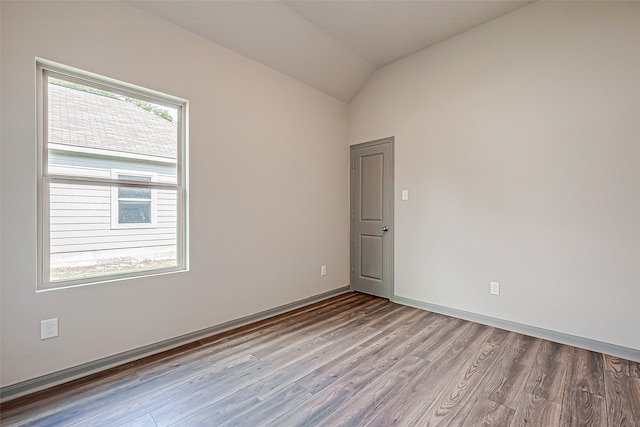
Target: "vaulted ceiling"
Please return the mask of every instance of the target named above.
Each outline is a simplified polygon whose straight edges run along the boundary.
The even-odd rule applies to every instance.
[[[349,103],[376,69],[528,4],[532,0],[335,0],[275,1],[209,0],[205,1],[175,0],[131,0],[131,4],[298,80],[345,102]]]

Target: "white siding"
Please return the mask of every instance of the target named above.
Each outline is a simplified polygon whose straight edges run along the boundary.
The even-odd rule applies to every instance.
[[[111,225],[111,187],[84,186],[61,184],[52,184],[50,192],[50,253],[55,254],[88,251],[97,251],[130,248],[143,248],[176,245],[176,193],[169,190],[156,190],[157,196],[152,203],[157,203],[157,220],[153,228],[146,225],[139,228],[114,229]],[[76,174],[81,168],[83,174],[98,177],[110,177],[110,169],[88,168],[61,166],[49,167],[57,173]],[[168,181],[172,177],[165,175],[158,175],[158,181]],[[123,164],[117,164],[118,168],[122,168]]]

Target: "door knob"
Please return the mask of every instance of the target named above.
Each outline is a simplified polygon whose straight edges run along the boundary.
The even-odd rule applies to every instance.
[[[386,232],[387,230],[388,232],[388,228],[386,225],[382,227],[382,231]]]

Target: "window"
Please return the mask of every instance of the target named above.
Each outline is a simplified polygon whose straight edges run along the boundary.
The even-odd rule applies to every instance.
[[[157,226],[157,212],[156,208],[157,198],[157,191],[147,188],[123,187],[118,187],[111,190],[111,229],[138,228],[151,228]],[[131,171],[124,171],[112,170],[112,178],[119,180],[124,180],[144,182],[156,182],[156,174],[151,175],[149,174],[141,175]]]
[[[186,204],[186,101],[88,73],[44,61],[38,63],[39,161],[39,282],[39,290],[101,282],[145,275],[187,270]]]

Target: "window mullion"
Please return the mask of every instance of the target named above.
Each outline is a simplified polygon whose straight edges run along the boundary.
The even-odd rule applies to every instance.
[[[81,184],[114,187],[129,187],[146,188],[154,190],[179,190],[180,186],[172,183],[162,183],[150,181],[127,181],[115,179],[78,177],[73,175],[49,175],[44,177],[55,183],[64,183],[82,185]]]

